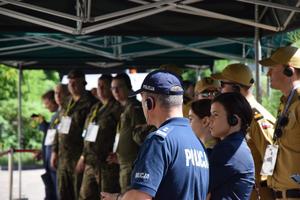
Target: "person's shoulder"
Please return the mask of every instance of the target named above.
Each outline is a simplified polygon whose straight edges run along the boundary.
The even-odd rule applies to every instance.
[[[274,116],[267,110],[261,105],[258,103],[253,107],[252,108],[254,120],[258,122],[263,120],[267,120],[268,121],[272,124],[274,124],[276,120]]]

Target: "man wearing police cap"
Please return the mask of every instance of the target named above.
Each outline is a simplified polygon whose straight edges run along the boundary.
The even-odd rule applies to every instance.
[[[56,141],[52,148],[52,159],[51,157],[52,166],[54,166],[54,161],[58,159],[58,192],[60,200],[69,200],[78,199],[79,192],[81,184],[82,177],[82,173],[76,173],[75,170],[76,164],[82,152],[83,144],[82,133],[86,116],[94,103],[97,101],[92,95],[85,90],[86,81],[85,80],[85,75],[81,71],[73,70],[68,75],[69,82],[68,85],[68,89],[71,95],[70,99],[65,110],[61,114],[60,119],[60,123],[58,126],[58,141]]]
[[[255,190],[252,191],[251,198],[252,200],[261,199],[266,199],[270,200],[274,199],[273,194],[271,189],[267,187],[266,176],[261,176],[260,173],[266,148],[270,144],[272,144],[272,139],[273,135],[275,119],[262,105],[258,103],[254,97],[251,92],[251,88],[254,82],[253,76],[250,68],[243,64],[237,63],[228,65],[221,73],[213,75],[211,76],[215,79],[220,80],[222,90],[221,93],[228,92],[238,92],[245,96],[252,108],[253,114],[253,119],[251,123],[246,137],[248,145],[250,149],[254,160],[255,166]]]
[[[271,81],[271,87],[275,89],[280,90],[283,94],[278,112],[278,116],[275,128],[274,137],[274,145],[270,146],[273,153],[274,157],[269,157],[276,161],[269,171],[266,170],[268,175],[268,185],[273,188],[276,199],[287,199],[300,200],[300,194],[299,176],[300,172],[300,49],[292,46],[278,48],[269,58],[261,60],[260,64],[266,67],[269,67],[268,75]],[[266,159],[267,161],[271,159]]]
[[[173,74],[164,70],[157,70],[148,74],[143,82],[142,87],[134,94],[141,93],[143,110],[148,124],[154,125],[159,129],[153,132],[147,137],[140,150],[139,154],[135,163],[131,178],[131,188],[123,195],[114,195],[105,193],[101,193],[105,200],[148,200],[152,199],[161,200],[196,200],[205,199],[208,191],[208,183],[209,169],[206,155],[202,145],[191,128],[187,119],[183,117],[182,109],[183,95],[183,89],[180,80]]]

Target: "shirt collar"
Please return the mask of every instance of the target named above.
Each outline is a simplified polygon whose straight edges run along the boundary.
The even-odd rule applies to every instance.
[[[187,118],[181,117],[176,117],[168,119],[159,126],[161,127],[167,124],[170,125],[176,125],[185,126],[189,125],[189,120]]]
[[[230,139],[230,140],[235,139],[241,139],[245,138],[245,134],[241,131],[239,131],[237,132],[231,133],[231,134],[226,137],[225,137],[223,141]]]

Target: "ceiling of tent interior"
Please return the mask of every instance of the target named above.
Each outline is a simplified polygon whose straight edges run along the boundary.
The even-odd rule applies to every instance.
[[[262,44],[263,53],[268,53],[276,47],[288,44],[283,32],[300,28],[300,0],[237,0],[233,1],[215,0],[163,0],[159,1],[147,0],[103,0],[99,1],[85,0],[53,0],[49,1],[39,0],[0,0],[0,62],[16,67],[20,62],[24,68],[45,68],[49,69],[74,68],[87,68],[99,70],[105,70],[132,66],[140,68],[153,67],[165,63],[171,63],[179,65],[212,65],[214,59],[227,58],[241,61],[245,58],[251,62],[254,57],[253,42],[255,27],[259,28]],[[254,4],[258,5],[256,10]]]

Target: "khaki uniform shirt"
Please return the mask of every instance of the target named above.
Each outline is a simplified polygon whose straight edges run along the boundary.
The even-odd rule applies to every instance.
[[[53,148],[58,154],[58,163],[60,169],[68,169],[73,171],[79,158],[82,153],[83,143],[82,134],[85,121],[86,117],[90,110],[92,106],[97,101],[90,93],[86,93],[76,102],[71,98],[68,105],[73,105],[66,109],[62,112],[61,116],[68,116],[72,118],[70,129],[68,134],[63,134],[58,132],[58,140],[55,144]]]
[[[275,121],[276,120],[262,105],[258,103],[254,97],[247,98],[247,99],[252,108],[254,116],[252,121],[250,125],[250,128],[248,132],[246,137],[247,139],[247,143],[251,151],[254,160],[255,168],[255,175],[256,185],[258,185],[259,187],[260,182],[266,180],[266,177],[262,177],[260,174],[261,169],[265,152],[267,145],[272,144],[273,140],[274,127]]]
[[[121,115],[118,125],[117,131],[120,135],[119,141],[117,149],[118,161],[119,159],[120,164],[124,163],[133,162],[136,158],[138,153],[139,147],[138,143],[134,141],[133,137],[137,138],[140,134],[142,138],[142,136],[140,131],[138,130],[142,130],[144,129],[140,129],[134,130],[140,126],[141,125],[146,123],[142,108],[141,103],[135,99],[129,99],[127,103],[124,107],[124,111]]]
[[[288,120],[288,124],[284,127],[282,127],[282,136],[274,142],[279,146],[277,158],[275,167],[274,172],[272,176],[268,176],[268,185],[276,190],[284,190],[288,189],[299,188],[299,184],[296,183],[289,177],[293,174],[300,174],[300,89],[297,89],[294,95],[288,110],[287,114]],[[279,114],[282,112],[287,102],[287,98],[281,97],[281,104],[279,107]]]
[[[84,141],[84,145],[83,154],[86,164],[94,166],[101,166],[106,163],[106,159],[108,155],[112,150],[116,132],[117,123],[119,122],[120,116],[122,109],[120,104],[114,99],[110,99],[108,103],[104,105],[101,104],[101,102],[96,103],[92,108],[89,114],[86,119],[85,126],[85,130],[90,123],[94,123],[99,126],[97,137],[95,142]],[[95,111],[95,117],[93,115]]]

